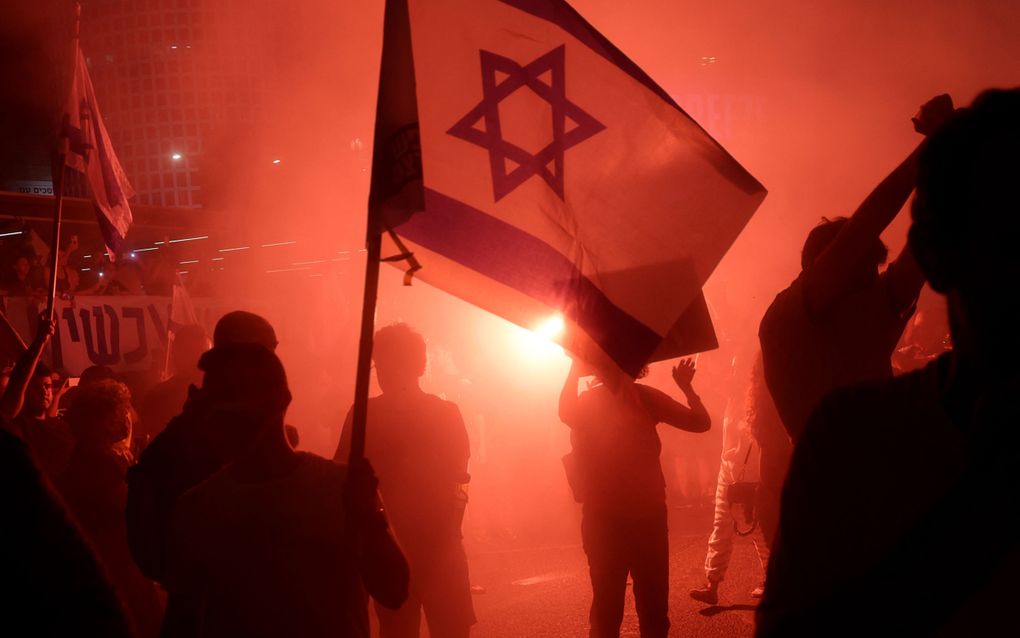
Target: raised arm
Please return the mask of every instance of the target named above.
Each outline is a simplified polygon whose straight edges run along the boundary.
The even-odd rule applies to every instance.
[[[899,213],[914,187],[916,180],[918,147],[894,169],[861,203],[846,224],[813,264],[805,269],[805,295],[809,310],[815,314],[824,314],[837,299],[841,298],[852,283],[861,257]],[[935,97],[922,106],[919,115],[913,120],[916,130],[925,135],[932,133],[951,117],[954,111],[951,98],[944,94]]]
[[[47,411],[47,416],[54,419],[60,415],[61,405],[61,400],[63,399],[70,388],[69,382],[70,378],[63,378],[59,388],[54,388],[53,398]]]
[[[6,422],[11,422],[20,412],[23,406],[25,392],[36,368],[43,349],[54,332],[54,323],[47,318],[40,318],[36,335],[19,359],[11,372],[8,385],[0,401],[0,414]]]
[[[673,379],[687,400],[689,407],[674,400],[666,394],[646,386],[638,386],[642,391],[642,397],[648,409],[658,421],[688,432],[699,433],[708,431],[711,426],[711,420],[707,411],[693,388],[692,381],[696,369],[693,360],[689,358],[681,361],[672,370]]]

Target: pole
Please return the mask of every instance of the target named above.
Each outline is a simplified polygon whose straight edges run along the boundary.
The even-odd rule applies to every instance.
[[[61,117],[59,135],[58,150],[55,156],[52,171],[55,201],[54,206],[53,227],[50,248],[50,278],[48,288],[46,315],[50,321],[54,321],[57,283],[57,270],[59,265],[60,232],[61,230],[66,158],[69,148],[69,141],[63,128],[64,117]],[[79,2],[75,2],[74,29],[72,43],[71,71],[65,101],[69,97],[74,84],[75,75],[77,70],[81,6]]]
[[[57,155],[53,169],[53,175],[55,202],[54,206],[53,229],[51,238],[50,269],[46,315],[50,321],[54,321],[55,311],[55,303],[57,284],[57,270],[59,263],[59,247],[62,216],[65,154],[62,150]]]
[[[363,303],[356,377],[355,395],[352,419],[352,428],[351,447],[348,462],[353,463],[364,458],[366,431],[368,395],[369,388],[374,330],[374,322],[378,291],[381,249],[381,230],[372,213],[369,214],[366,244],[367,254]]]

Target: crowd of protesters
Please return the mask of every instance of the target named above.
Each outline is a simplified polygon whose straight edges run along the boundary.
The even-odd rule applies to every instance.
[[[177,278],[172,259],[159,252],[144,255],[127,253],[112,261],[103,253],[89,256],[87,260],[82,256],[78,235],[70,235],[64,238],[58,251],[56,281],[58,294],[64,296],[110,295],[143,295],[168,296]],[[20,234],[6,241],[2,251],[3,271],[0,281],[0,296],[27,297],[43,301],[47,298],[50,275],[49,249],[33,230],[23,230]]]
[[[1020,392],[1015,363],[1020,347],[1018,307],[1004,284],[1020,276],[1016,181],[1020,174],[1020,89],[987,92],[963,110],[941,95],[924,105],[913,126],[927,138],[846,218],[826,219],[806,238],[800,276],[776,297],[760,324],[760,350],[746,397],[746,416],[728,412],[704,587],[690,592],[695,600],[716,604],[736,532],[752,534],[763,570],[756,630],[759,636],[878,635],[990,635],[1009,622],[1020,548],[1012,501],[1019,488],[1010,460],[1019,430],[1013,407]],[[69,389],[40,360],[54,325],[44,317],[26,351],[0,379],[0,458],[5,622],[40,635],[165,636],[368,636],[371,597],[383,637],[417,637],[423,612],[433,638],[467,637],[475,620],[462,535],[470,445],[458,406],[420,389],[426,359],[424,338],[402,323],[378,331],[374,356],[381,395],[369,401],[370,461],[350,456],[353,418],[347,417],[334,460],[298,451],[285,420],[292,396],[272,325],[258,315],[236,310],[222,317],[210,339],[200,328],[181,332],[171,375],[134,407],[129,390],[108,368],[92,367]],[[697,434],[711,429],[713,419],[694,390],[695,364],[684,359],[671,372],[683,402],[618,372],[575,360],[560,396],[559,417],[570,428],[572,452],[563,460],[571,490],[582,506],[581,535],[592,583],[591,637],[619,636],[629,577],[643,636],[669,635],[669,552],[659,422]],[[888,266],[881,235],[916,189],[908,244]],[[7,292],[35,295],[31,261],[19,257],[12,265]],[[948,323],[915,308],[924,281],[948,301]],[[139,293],[138,265],[126,262],[105,290]],[[82,290],[66,264],[77,243],[72,237],[60,252],[65,290]],[[1003,524],[991,533],[986,522],[994,514]],[[915,340],[896,350],[905,330]]]

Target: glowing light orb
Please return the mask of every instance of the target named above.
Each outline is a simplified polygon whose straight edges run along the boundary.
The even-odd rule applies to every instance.
[[[563,333],[565,326],[562,316],[556,315],[546,320],[533,331],[537,335],[549,341],[553,341],[557,337]]]
[[[517,353],[530,360],[543,359],[555,360],[563,356],[563,350],[555,341],[563,333],[565,326],[563,318],[558,314],[543,321],[531,330],[517,327],[514,328]]]

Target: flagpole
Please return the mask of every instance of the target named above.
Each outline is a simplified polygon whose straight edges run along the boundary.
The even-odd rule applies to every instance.
[[[59,262],[59,247],[62,218],[65,153],[63,150],[57,153],[53,170],[53,179],[55,200],[54,207],[53,229],[51,238],[50,273],[46,311],[46,315],[50,321],[54,321],[57,283],[57,270]],[[62,146],[67,143],[62,142]]]
[[[364,458],[366,431],[368,394],[370,381],[375,312],[377,303],[381,250],[381,230],[373,215],[369,213],[366,246],[367,253],[363,302],[356,376],[355,394],[352,418],[352,428],[351,445],[348,462],[352,463]]]
[[[59,253],[65,180],[66,157],[69,145],[69,141],[64,131],[59,129],[59,142],[52,169],[52,178],[54,190],[54,213],[50,249],[50,266],[46,312],[46,316],[50,321],[54,321],[59,261]],[[64,97],[65,103],[73,86],[78,57],[80,26],[81,4],[76,1],[75,8],[71,63],[68,88]],[[62,117],[59,125],[61,129],[65,124]]]
[[[173,317],[174,301],[173,295],[171,297],[171,302],[167,317],[166,334],[166,350],[164,356],[164,360],[162,368],[160,372],[160,382],[168,379],[170,375],[169,372],[171,361],[171,351],[173,344],[174,334],[171,328],[171,321]]]

